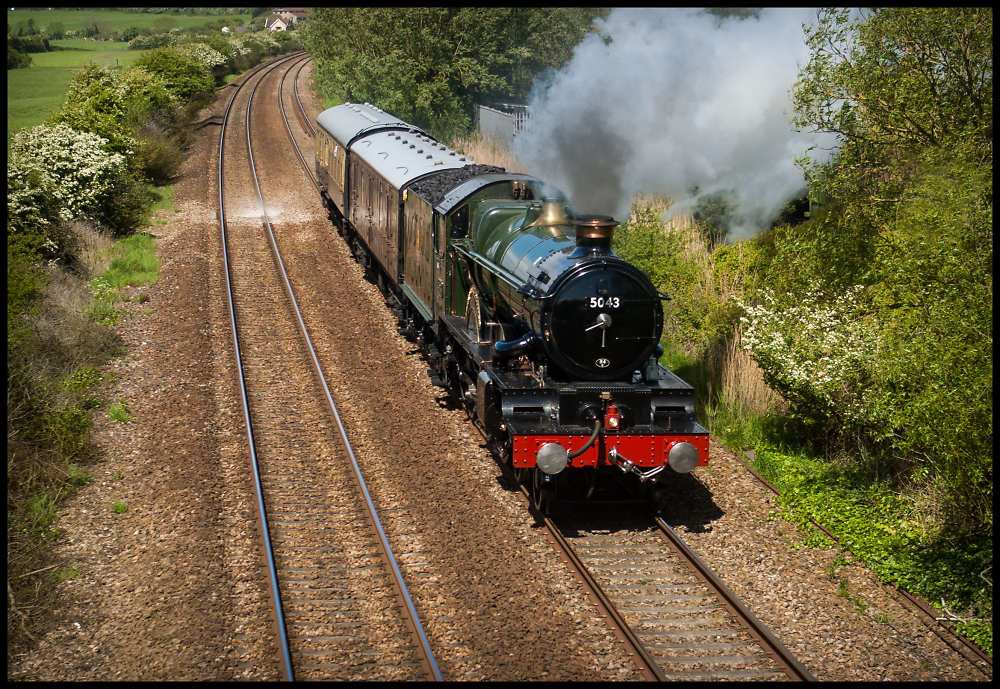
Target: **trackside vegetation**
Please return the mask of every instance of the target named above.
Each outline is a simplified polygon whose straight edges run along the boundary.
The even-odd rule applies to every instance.
[[[754,459],[753,466],[783,491],[780,516],[802,525],[801,544],[821,544],[826,537],[807,528],[809,518],[833,530],[843,547],[888,582],[925,597],[964,634],[992,654],[992,10],[896,8],[868,12],[822,11],[804,35],[812,54],[792,90],[797,128],[839,134],[839,153],[829,162],[802,157],[814,211],[804,223],[784,219],[747,240],[722,244],[718,213],[663,225],[664,201],[637,198],[631,217],[617,232],[615,250],[641,267],[674,300],[667,306],[663,362],[699,386],[700,415],[725,445]]]
[[[194,120],[229,73],[239,73],[270,57],[299,47],[290,35],[277,40],[263,32],[227,37],[217,31],[168,31],[163,47],[142,51],[119,68],[88,64],[72,74],[60,107],[39,126],[21,129],[10,140],[7,167],[8,498],[7,502],[8,654],[32,640],[55,594],[55,584],[61,577],[48,544],[59,536],[57,516],[63,498],[90,481],[89,471],[101,454],[89,434],[96,413],[125,424],[133,418],[127,400],[116,396],[116,381],[108,362],[125,354],[120,339],[109,326],[140,310],[148,297],[135,288],[159,280],[156,237],[143,230],[157,224],[149,215],[169,205],[171,190],[192,138]],[[123,502],[111,509],[122,514],[128,509]],[[26,19],[21,34],[32,28]]]

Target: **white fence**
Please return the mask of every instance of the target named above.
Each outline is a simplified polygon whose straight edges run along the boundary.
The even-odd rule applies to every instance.
[[[505,109],[500,110],[481,105],[477,107],[477,127],[484,139],[494,139],[502,142],[509,147],[513,144],[514,138],[521,132],[526,121],[530,116],[528,106],[520,105],[499,106]]]

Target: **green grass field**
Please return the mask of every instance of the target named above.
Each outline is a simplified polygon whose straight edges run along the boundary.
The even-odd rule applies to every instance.
[[[65,30],[80,30],[87,19],[96,18],[99,22],[106,21],[112,30],[127,28],[132,26],[141,27],[151,27],[156,19],[169,19],[175,22],[174,26],[185,29],[200,26],[224,17],[198,15],[135,13],[104,10],[73,10],[57,9],[51,10],[30,8],[7,11],[7,23],[14,28],[18,22],[34,18],[36,25],[43,29],[53,22],[61,22]],[[250,20],[250,15],[230,15],[225,18],[236,19],[237,25],[244,25]]]
[[[13,134],[22,128],[36,126],[40,124],[61,106],[65,98],[66,88],[74,72],[87,63],[92,62],[105,67],[124,66],[130,65],[143,51],[125,51],[125,43],[85,41],[78,39],[51,41],[57,45],[76,48],[78,43],[81,49],[31,54],[33,62],[30,68],[9,70],[7,74],[8,86],[8,150]]]

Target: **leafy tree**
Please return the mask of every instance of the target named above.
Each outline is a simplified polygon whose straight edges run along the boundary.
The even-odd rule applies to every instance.
[[[469,124],[475,103],[494,99],[526,96],[536,72],[548,67],[557,68],[570,58],[573,50],[599,12],[533,8],[500,9],[480,8],[318,8],[310,17],[305,43],[317,62],[319,78],[327,89],[350,101],[370,102],[398,116],[442,135],[464,131]]]
[[[8,62],[7,60],[7,69],[26,68],[32,64],[32,60],[31,56],[16,50],[9,45],[8,44],[7,49]]]
[[[39,32],[38,28],[33,17],[29,17],[28,19],[19,21],[17,24],[17,36],[20,37],[34,35]],[[12,32],[8,29],[8,34],[9,36]]]
[[[112,34],[112,40],[120,42],[128,42],[141,35],[144,31],[140,28],[135,26],[125,28],[116,30]]]
[[[832,161],[803,159],[814,192],[831,199],[826,212],[797,228],[782,228],[760,240],[769,261],[765,274],[795,295],[814,283],[833,296],[856,284],[867,288],[854,316],[877,334],[878,343],[867,365],[864,431],[871,440],[889,443],[893,453],[905,458],[913,479],[932,483],[947,492],[954,524],[992,526],[992,10],[988,8],[889,8],[869,11],[823,10],[805,35],[812,54],[792,92],[798,128],[840,134],[840,147]]]
[[[46,28],[46,33],[53,39],[64,39],[65,29],[61,22],[50,22]]]

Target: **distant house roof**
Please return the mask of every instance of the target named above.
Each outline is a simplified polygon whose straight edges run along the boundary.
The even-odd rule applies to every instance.
[[[280,30],[287,30],[288,25],[284,19],[280,17],[275,17],[271,18],[266,18],[264,28],[272,32]]]
[[[287,7],[283,8],[276,8],[273,10],[273,14],[282,15],[287,15],[291,17],[293,22],[294,21],[305,18],[306,15],[305,8],[297,7]]]

